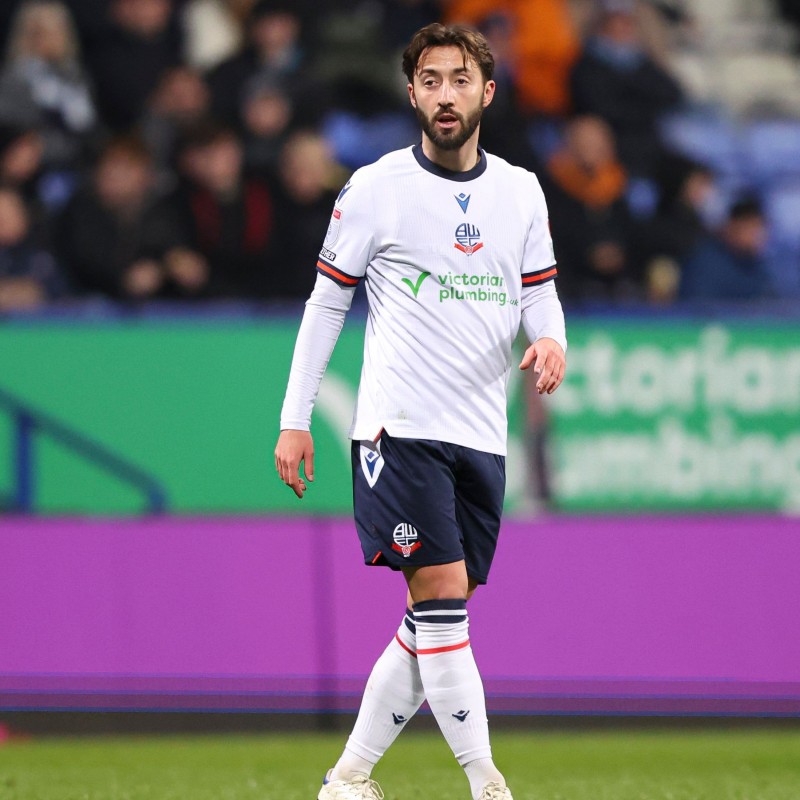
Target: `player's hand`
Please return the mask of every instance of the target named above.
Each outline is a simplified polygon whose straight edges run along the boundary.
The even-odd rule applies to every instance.
[[[288,485],[294,491],[298,498],[302,498],[308,486],[300,474],[300,463],[303,462],[303,470],[306,480],[313,483],[314,477],[313,459],[314,455],[313,440],[310,431],[288,429],[281,431],[275,450],[275,460],[276,468],[282,481]]]
[[[564,350],[554,339],[544,336],[528,347],[519,366],[523,370],[527,369],[533,364],[534,371],[537,375],[536,388],[539,394],[552,394],[562,382],[565,372],[566,362]]]

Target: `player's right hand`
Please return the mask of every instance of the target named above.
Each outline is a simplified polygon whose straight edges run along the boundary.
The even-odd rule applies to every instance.
[[[281,479],[285,483],[294,491],[298,498],[302,498],[307,488],[307,484],[300,474],[300,465],[303,461],[303,470],[306,480],[313,483],[314,477],[313,459],[314,455],[313,440],[310,431],[285,429],[281,431],[275,450],[275,460],[276,468]]]

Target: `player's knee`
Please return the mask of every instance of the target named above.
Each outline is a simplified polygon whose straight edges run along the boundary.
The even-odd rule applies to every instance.
[[[415,603],[431,600],[461,599],[466,600],[469,593],[469,582],[465,571],[462,563],[458,565],[452,564],[424,567],[409,571],[406,576],[411,595]]]

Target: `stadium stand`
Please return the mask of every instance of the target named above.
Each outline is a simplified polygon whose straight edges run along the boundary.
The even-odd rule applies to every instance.
[[[64,270],[66,259],[52,233],[69,198],[89,182],[99,154],[111,133],[143,135],[155,159],[159,191],[169,194],[182,180],[177,157],[181,142],[212,115],[231,126],[245,150],[244,178],[262,181],[273,205],[283,203],[280,152],[292,135],[303,131],[322,135],[338,163],[332,173],[344,181],[348,172],[414,140],[417,131],[398,66],[399,50],[408,33],[430,19],[463,20],[485,29],[497,53],[500,90],[484,124],[486,148],[539,172],[562,145],[569,121],[579,112],[597,113],[612,125],[616,154],[629,171],[625,201],[631,221],[629,249],[646,259],[648,250],[637,245],[647,236],[668,185],[664,168],[677,154],[710,169],[714,189],[704,201],[702,216],[708,226],[720,225],[729,206],[745,194],[757,196],[766,212],[770,235],[766,254],[778,294],[800,300],[800,240],[794,218],[800,199],[800,73],[795,6],[782,0],[557,0],[539,4],[502,0],[429,0],[364,3],[347,0],[326,3],[322,12],[309,3],[244,0],[17,0],[3,4],[0,31],[6,58],[0,81],[0,120],[3,156],[2,184],[21,190],[32,220],[36,246],[48,252]],[[650,113],[653,124],[625,124],[616,107],[600,102],[594,107],[569,92],[571,71],[590,83],[600,62],[585,61],[599,53],[595,36],[602,19],[612,19],[615,30],[599,51],[623,70],[646,63],[670,91]],[[300,225],[311,242],[324,237],[323,213],[313,213]],[[644,263],[633,273],[643,276],[624,301],[651,302]],[[264,249],[264,274],[276,271],[282,247]],[[592,294],[595,287],[586,284],[573,295],[614,304],[618,298]],[[39,137],[41,153],[31,162],[35,149],[9,146],[23,137]],[[60,305],[82,295],[76,287],[51,299]],[[540,26],[553,34],[533,40],[524,33]],[[545,94],[537,93],[542,74],[549,75]],[[61,51],[46,44],[61,37]],[[569,248],[556,240],[556,253]],[[249,299],[265,300],[260,290]]]

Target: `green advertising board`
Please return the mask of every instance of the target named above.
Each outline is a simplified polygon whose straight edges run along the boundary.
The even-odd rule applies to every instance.
[[[316,482],[302,502],[277,480],[271,455],[298,321],[242,319],[234,321],[194,320],[8,324],[0,328],[0,388],[141,468],[165,486],[170,510],[182,513],[347,513],[351,506],[348,429],[360,368],[364,323],[354,319],[346,325],[321,388],[315,412]],[[765,509],[800,510],[800,326],[700,325],[675,322],[654,324],[577,320],[569,325],[568,377],[559,392],[544,401],[551,431],[551,464],[557,507],[571,511]],[[44,432],[34,438],[35,508],[42,513],[137,513],[143,507],[141,493]],[[530,480],[525,447],[526,404],[522,374],[512,369],[508,485],[508,510],[528,508]],[[15,480],[15,424],[0,406],[0,494],[8,495]]]
[[[568,379],[553,398],[552,412],[558,504],[571,510],[706,509],[775,509],[800,512],[800,327],[734,324],[691,325],[678,322],[657,324],[571,325]]]

